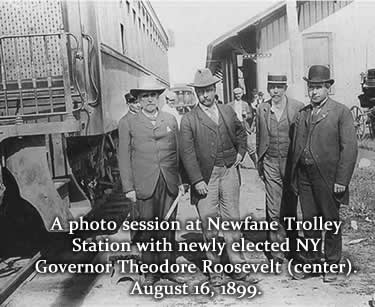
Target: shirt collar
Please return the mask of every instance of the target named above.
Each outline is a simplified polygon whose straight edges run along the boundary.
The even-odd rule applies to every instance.
[[[319,105],[316,105],[312,103],[311,104],[313,108],[315,107],[319,109],[321,109],[326,102],[327,102],[328,98],[327,96]]]
[[[284,110],[287,104],[287,100],[288,101],[286,96],[284,96],[283,99],[282,105],[283,104],[285,105],[283,106],[282,111]],[[270,109],[272,113],[274,113],[276,108],[275,107],[272,101],[272,98],[271,101],[271,107]]]
[[[215,103],[210,107],[208,107],[204,105],[201,103],[199,103],[200,106],[203,111],[208,111],[208,112],[212,110],[216,111],[217,109],[216,103]]]
[[[159,112],[157,110],[156,113],[154,115],[150,115],[145,112],[144,111],[143,109],[141,110],[144,115],[151,120],[156,120],[157,115],[158,117]]]

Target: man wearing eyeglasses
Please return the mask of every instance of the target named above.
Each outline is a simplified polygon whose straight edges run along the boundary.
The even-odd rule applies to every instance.
[[[141,106],[141,111],[119,124],[119,165],[123,191],[128,199],[135,203],[138,208],[140,221],[148,221],[163,220],[179,192],[184,190],[178,170],[178,127],[176,119],[172,115],[158,110],[159,96],[165,89],[153,77],[140,78],[139,87],[130,90],[130,94],[137,98]],[[161,264],[167,261],[170,266],[176,262],[176,256],[173,252],[142,252],[142,262],[148,264]],[[146,242],[157,241],[164,238],[174,246],[175,242],[175,231],[142,231],[140,235],[140,240]],[[164,275],[146,273],[145,278],[145,284],[153,284],[162,278],[177,279],[172,274]],[[176,220],[176,211],[171,215],[170,220]]]
[[[282,243],[286,238],[287,234],[283,225],[282,214],[295,215],[294,209],[296,201],[296,197],[286,197],[294,195],[286,191],[286,182],[287,160],[290,143],[290,131],[293,127],[295,118],[298,111],[303,107],[303,103],[286,96],[287,84],[287,75],[281,75],[269,74],[267,88],[271,99],[259,105],[257,110],[256,127],[256,144],[258,159],[258,172],[265,185],[266,201],[266,218],[269,223],[274,221],[278,223],[278,231],[267,231],[267,241]],[[283,262],[285,256],[280,252],[265,253],[269,259],[273,259],[278,262]],[[284,212],[289,208],[292,212]],[[291,236],[296,234],[290,233]]]

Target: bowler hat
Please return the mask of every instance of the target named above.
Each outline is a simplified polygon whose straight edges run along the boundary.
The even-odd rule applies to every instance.
[[[194,87],[206,87],[217,83],[221,80],[220,79],[212,75],[211,71],[207,68],[202,68],[204,69],[198,69],[196,73],[194,78],[194,82],[191,84],[190,85]]]
[[[313,65],[309,68],[308,77],[303,77],[303,79],[309,83],[329,83],[332,85],[334,82],[334,80],[330,78],[330,70],[327,66],[321,65]]]
[[[159,82],[154,77],[150,76],[147,76],[139,78],[138,83],[138,87],[130,90],[130,94],[136,97],[142,92],[156,92],[160,95],[165,89],[165,87],[161,86]]]
[[[287,84],[287,77],[288,76],[284,75],[268,74],[268,76],[267,80],[268,84]]]

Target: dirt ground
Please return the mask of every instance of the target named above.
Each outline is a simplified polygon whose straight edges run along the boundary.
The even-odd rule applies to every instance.
[[[112,277],[108,274],[98,275],[38,275],[27,283],[5,305],[9,307],[34,306],[81,306],[85,307],[102,306],[196,306],[244,306],[250,304],[254,306],[317,306],[321,307],[336,306],[354,307],[363,306],[372,306],[371,300],[375,291],[375,263],[373,258],[375,254],[375,220],[364,204],[352,204],[347,208],[343,208],[343,218],[345,222],[343,241],[343,258],[349,258],[358,272],[349,276],[340,276],[337,282],[330,284],[324,284],[321,277],[317,277],[300,280],[293,280],[289,275],[284,265],[281,274],[256,274],[260,281],[258,285],[258,294],[253,298],[246,298],[238,299],[233,295],[216,294],[212,297],[200,295],[183,295],[173,296],[158,300],[146,295],[130,295],[129,291],[133,285],[129,278],[116,274]],[[241,213],[243,217],[251,215],[255,218],[264,218],[264,192],[263,183],[259,180],[255,169],[242,169],[241,206]],[[180,221],[196,219],[196,209],[190,205],[187,194],[179,206],[178,217]],[[208,279],[201,272],[193,275],[183,275],[184,280],[189,287],[202,283]],[[203,257],[202,253],[179,253],[178,262],[196,262],[199,258]],[[250,253],[246,254],[248,262],[261,263],[266,261],[262,253]],[[366,158],[371,160],[371,169],[375,170],[374,153],[361,150],[359,158]],[[199,240],[200,233],[187,233],[183,231],[178,233],[178,240],[185,240],[189,237]],[[125,239],[130,235],[125,233],[114,234],[113,239]],[[96,260],[106,262],[108,255],[100,254]],[[251,166],[250,162],[246,161],[245,165]],[[365,239],[358,243],[358,239]],[[172,283],[164,281],[167,285]],[[354,220],[357,225],[352,224]]]

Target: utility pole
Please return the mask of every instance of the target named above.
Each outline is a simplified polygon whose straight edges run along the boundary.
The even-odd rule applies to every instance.
[[[305,83],[302,78],[304,75],[303,50],[302,36],[299,29],[297,11],[297,0],[286,0],[287,18],[288,27],[289,45],[290,57],[291,71],[291,80],[289,80],[289,87],[288,91],[293,97],[301,101],[305,101]]]

